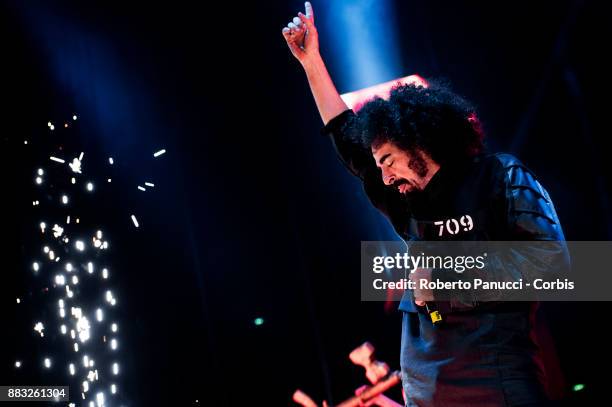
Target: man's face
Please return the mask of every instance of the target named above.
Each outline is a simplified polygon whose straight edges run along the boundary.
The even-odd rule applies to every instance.
[[[385,142],[372,148],[372,153],[377,165],[381,170],[382,179],[385,184],[394,187],[403,195],[418,191],[422,191],[439,168],[439,165],[432,160],[428,155],[421,151],[416,151],[412,153],[400,148],[392,142]]]

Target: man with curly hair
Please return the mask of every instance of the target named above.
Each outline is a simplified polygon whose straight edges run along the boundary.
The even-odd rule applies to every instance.
[[[390,221],[398,235],[405,240],[441,240],[439,228],[434,226],[436,221],[468,215],[474,220],[473,228],[456,232],[451,238],[457,240],[489,240],[512,241],[522,240],[563,241],[564,236],[550,197],[531,171],[512,155],[485,153],[483,135],[473,107],[464,99],[440,84],[431,83],[427,86],[401,85],[393,89],[387,99],[375,98],[367,103],[356,113],[349,109],[338,93],[321,58],[312,7],[307,1],[306,14],[300,13],[282,31],[289,48],[304,69],[313,95],[324,124],[324,133],[329,136],[341,160],[352,173],[361,179],[369,199]],[[401,356],[402,378],[407,406],[450,406],[489,407],[506,406],[521,407],[550,405],[545,393],[545,376],[538,358],[539,350],[533,336],[535,303],[525,302],[416,301],[408,289],[398,307],[403,313]],[[434,305],[443,316],[443,324],[437,326],[427,311]],[[421,270],[425,278],[433,279],[432,271]]]

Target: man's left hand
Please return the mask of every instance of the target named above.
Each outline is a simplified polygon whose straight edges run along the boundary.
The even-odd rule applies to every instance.
[[[416,287],[413,292],[415,300],[416,305],[420,306],[424,306],[427,301],[433,301],[433,291],[428,288],[420,288],[422,278],[423,279],[430,283],[431,279],[432,269],[418,268],[411,272],[409,279],[415,282]]]

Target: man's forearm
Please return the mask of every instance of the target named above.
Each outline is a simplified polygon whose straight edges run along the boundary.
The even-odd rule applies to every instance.
[[[322,120],[326,124],[333,118],[349,108],[343,101],[335,87],[321,56],[318,53],[317,56],[311,58],[303,63],[304,69],[314,98]]]

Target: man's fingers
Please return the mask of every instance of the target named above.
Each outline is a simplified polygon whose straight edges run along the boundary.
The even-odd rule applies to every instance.
[[[315,32],[316,30],[316,28],[312,19],[310,19],[302,13],[300,13],[302,12],[298,13],[298,16],[305,27],[311,32]]]
[[[294,36],[292,32],[289,28],[285,27],[282,29],[282,33],[285,39],[290,47],[293,45],[295,41]]]
[[[296,57],[300,58],[303,52],[303,51],[300,47],[296,42],[296,33],[292,30],[287,27],[282,28],[282,33],[290,50]]]
[[[296,39],[296,36],[294,31],[286,27],[284,27],[282,31],[282,33],[285,38],[289,44],[290,45],[294,44]]]
[[[298,13],[298,17],[294,17],[282,30],[282,33],[292,53],[299,59],[305,55],[305,50],[301,47],[305,46],[305,37],[307,30],[311,35],[308,36],[309,39],[314,38],[316,43],[316,29],[314,25],[314,16],[312,6],[309,2],[305,2],[305,7],[306,15],[300,12]]]
[[[314,22],[314,14],[312,6],[310,2],[305,2],[305,5],[306,17]]]
[[[284,27],[282,30],[282,33],[286,40],[289,41],[291,36],[291,31],[288,27]]]
[[[288,23],[287,28],[289,28],[292,34],[292,35],[296,35],[298,36],[304,33],[304,28],[303,24],[298,25],[293,22],[289,22],[291,23]]]

